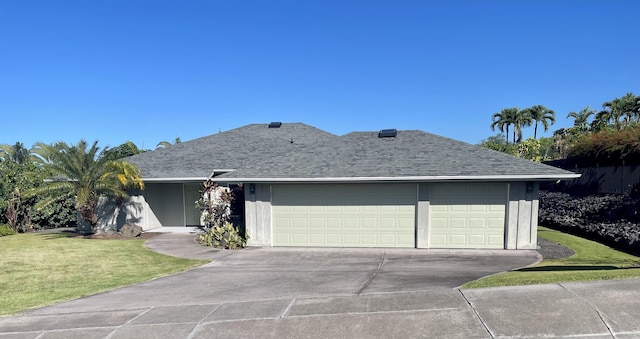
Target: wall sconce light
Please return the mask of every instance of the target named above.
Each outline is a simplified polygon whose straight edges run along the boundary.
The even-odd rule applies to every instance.
[[[533,183],[531,182],[527,182],[526,185],[526,193],[529,194],[533,192]]]
[[[249,183],[249,188],[250,194],[255,194],[255,190],[256,190],[255,184],[251,183],[250,185]]]

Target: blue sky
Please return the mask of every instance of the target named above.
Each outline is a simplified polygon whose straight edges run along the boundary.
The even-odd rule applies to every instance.
[[[134,0],[0,0],[0,143],[22,142],[29,147],[35,142],[98,140],[102,146],[116,146],[128,140],[150,150],[161,140],[188,140],[253,123],[284,122],[303,122],[336,134],[390,128],[423,130],[475,144],[496,133],[489,129],[492,114],[510,106],[524,108],[541,103],[557,112],[558,121],[552,130],[573,125],[566,115],[589,105],[598,110],[603,102],[630,92],[640,95],[640,46],[638,42],[640,7],[639,1],[538,0],[500,1],[405,1],[350,0],[334,1],[275,0],[271,1],[217,0],[146,1]],[[533,128],[525,129],[525,137],[533,135]]]

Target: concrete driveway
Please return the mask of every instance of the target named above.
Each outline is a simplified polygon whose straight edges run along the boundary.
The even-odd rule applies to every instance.
[[[283,249],[261,248],[238,251],[217,251],[191,245],[193,237],[168,235],[147,243],[155,250],[180,256],[213,259],[211,263],[183,273],[28,312],[20,316],[0,318],[0,337],[21,338],[207,338],[211,337],[320,338],[355,338],[428,337],[471,338],[565,336],[613,337],[614,330],[624,334],[640,334],[640,324],[636,319],[640,306],[636,301],[640,295],[633,280],[608,286],[612,293],[593,293],[604,285],[543,285],[493,289],[461,290],[455,288],[463,283],[487,275],[532,264],[540,259],[536,251],[457,251],[361,249]],[[607,302],[612,296],[626,308],[607,307]]]
[[[347,296],[378,293],[451,289],[480,277],[532,264],[539,259],[536,251],[441,251],[366,249],[316,249],[251,248],[239,251],[214,251],[209,255],[214,259],[211,263],[186,272],[54,306],[37,312],[75,312],[117,310],[171,305],[206,304],[284,299]]]

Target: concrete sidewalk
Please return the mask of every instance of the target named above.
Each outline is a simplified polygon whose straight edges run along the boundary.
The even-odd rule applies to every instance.
[[[442,261],[463,267],[475,274],[484,274],[489,270],[535,262],[536,258],[529,252],[496,251],[492,252],[392,250],[332,250],[313,249],[220,251],[203,248],[193,242],[194,235],[161,235],[148,241],[147,246],[157,251],[178,256],[213,259],[212,263],[183,273],[27,312],[18,316],[0,318],[0,338],[241,338],[250,337],[279,338],[518,338],[531,337],[640,338],[640,279],[583,283],[572,283],[461,290],[446,286],[468,276],[459,277],[437,264]],[[438,276],[451,275],[449,280]]]

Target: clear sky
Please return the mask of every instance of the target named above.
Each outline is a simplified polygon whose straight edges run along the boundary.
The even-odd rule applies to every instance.
[[[552,130],[573,125],[566,115],[590,105],[598,110],[603,102],[630,92],[640,96],[640,1],[538,0],[497,1],[365,0],[254,0],[0,0],[0,143],[23,142],[28,148],[35,142],[99,140],[101,146],[116,146],[128,140],[152,150],[159,141],[188,140],[253,123],[303,122],[339,135],[354,131],[375,131],[386,128],[419,129],[475,144],[496,133],[489,129],[492,114],[510,106],[524,108],[541,103],[557,112],[558,121]],[[533,135],[533,128],[527,128],[524,137]]]

